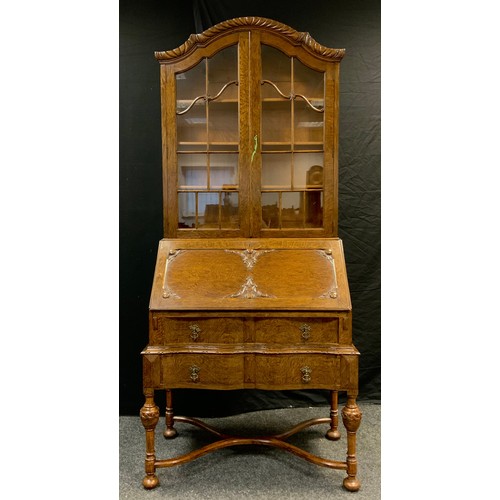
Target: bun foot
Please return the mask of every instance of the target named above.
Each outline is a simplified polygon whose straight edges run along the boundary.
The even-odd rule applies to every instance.
[[[355,477],[348,477],[343,480],[343,485],[345,489],[349,491],[354,492],[358,491],[360,488],[360,484],[359,480]]]
[[[167,439],[171,439],[175,438],[178,434],[178,433],[175,428],[166,428],[163,433],[163,436]]]
[[[159,481],[158,477],[154,474],[153,475],[149,475],[145,476],[143,480],[143,484],[144,488],[148,489],[152,489],[156,487],[159,483]]]
[[[335,441],[339,440],[341,436],[339,431],[338,429],[334,430],[331,429],[327,431],[325,437],[330,440]]]

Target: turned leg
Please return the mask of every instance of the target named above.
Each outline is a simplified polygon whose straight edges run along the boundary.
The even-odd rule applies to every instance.
[[[356,403],[356,393],[352,393],[348,392],[346,405],[342,410],[342,417],[343,423],[347,431],[348,448],[347,455],[347,471],[348,477],[344,479],[343,486],[350,491],[358,491],[360,487],[360,483],[356,476],[357,471],[356,448],[356,431],[358,430],[361,420],[362,415]]]
[[[146,475],[143,480],[143,486],[147,489],[151,489],[158,485],[159,481],[155,473],[155,464],[154,433],[160,414],[159,409],[154,402],[154,389],[145,389],[144,393],[146,400],[144,405],[140,411],[140,415],[142,423],[146,431],[146,452],[145,469]]]
[[[331,408],[330,415],[331,421],[330,428],[326,434],[326,438],[335,441],[340,439],[340,433],[338,429],[338,391],[331,391]]]
[[[174,415],[172,401],[172,390],[166,390],[166,409],[165,418],[166,426],[165,430],[163,434],[165,438],[170,439],[176,437],[178,433],[174,427]]]

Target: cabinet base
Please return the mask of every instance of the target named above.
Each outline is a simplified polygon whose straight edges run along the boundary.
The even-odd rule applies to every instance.
[[[155,473],[158,468],[170,467],[187,463],[211,452],[228,447],[244,445],[263,445],[283,449],[313,464],[340,470],[345,470],[348,475],[343,482],[343,487],[349,491],[359,491],[360,483],[356,476],[355,441],[355,435],[361,419],[361,414],[353,396],[348,394],[348,402],[343,411],[343,421],[348,433],[348,452],[346,461],[331,460],[318,456],[287,442],[288,438],[309,427],[320,424],[330,424],[331,428],[326,432],[326,437],[331,440],[339,440],[340,434],[336,425],[336,420],[328,417],[311,419],[304,421],[287,431],[280,434],[257,437],[243,437],[227,435],[198,419],[184,416],[174,416],[170,396],[168,408],[169,424],[163,435],[171,439],[178,435],[173,426],[178,422],[190,424],[198,427],[217,436],[218,440],[180,456],[162,460],[156,459],[154,448],[154,428],[158,420],[157,408],[154,404],[153,397],[154,390],[149,389],[145,391],[146,397],[146,403],[141,412],[141,417],[147,433],[146,445],[146,476],[143,480],[143,486],[147,489],[153,489],[160,483]],[[332,415],[336,416],[337,410],[336,406],[337,400],[336,396],[332,400]]]

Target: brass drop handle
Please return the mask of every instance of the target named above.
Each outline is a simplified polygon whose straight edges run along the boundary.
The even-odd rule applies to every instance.
[[[299,328],[302,334],[303,335],[301,335],[304,340],[306,340],[310,338],[311,328],[311,326],[307,324],[303,323]]]
[[[190,377],[193,382],[197,382],[199,379],[199,375],[200,369],[198,366],[194,365],[190,367]]]
[[[302,374],[302,380],[305,384],[306,383],[310,382],[311,378],[311,375],[312,371],[310,367],[306,366],[305,366],[300,369],[300,370]]]
[[[191,332],[191,334],[190,335],[192,340],[195,341],[198,339],[199,335],[201,332],[201,328],[196,324],[191,324],[190,326],[189,324],[189,328]]]

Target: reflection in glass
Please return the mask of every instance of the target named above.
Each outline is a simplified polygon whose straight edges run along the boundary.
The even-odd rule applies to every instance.
[[[264,101],[262,104],[262,145],[263,149],[274,150],[277,143],[287,143],[287,148],[290,149],[291,135],[291,102],[286,100],[282,100],[278,102],[273,101],[271,102]]]
[[[207,189],[207,154],[177,154],[178,168],[178,189]]]
[[[285,153],[283,154],[262,154],[262,180],[261,184],[263,189],[291,189],[291,153]]]
[[[196,221],[196,193],[178,193],[178,229],[190,228],[194,228]]]
[[[210,154],[210,189],[221,189],[230,190],[238,188],[238,154]]]
[[[290,95],[291,91],[291,59],[282,52],[276,49],[266,45],[261,45],[262,63],[262,79],[271,81],[286,95]],[[279,94],[270,84],[265,84],[261,86],[261,96],[263,99],[270,98],[278,98]]]
[[[305,217],[306,227],[322,227],[323,223],[323,191],[318,191],[316,192],[305,192]]]
[[[324,100],[324,73],[312,69],[304,65],[295,57],[293,61],[294,90],[295,94],[301,94],[306,96],[309,100],[314,99],[313,105],[322,107]]]
[[[222,192],[221,197],[222,198],[221,203],[222,203],[221,210],[221,228],[229,228],[234,229],[239,227],[238,192]]]
[[[233,45],[215,54],[212,58],[208,59],[208,96],[215,97],[227,83],[238,80],[238,62],[237,45]],[[228,86],[216,101],[238,100],[238,87],[234,84]]]
[[[182,115],[177,115],[177,132],[178,150],[185,151],[194,146],[198,150],[206,150],[207,135],[206,130],[206,105],[204,101],[200,100],[186,113]]]
[[[204,227],[205,228],[219,228],[219,199],[220,195],[217,191],[216,193],[198,193],[198,228]]]
[[[324,117],[324,113],[320,113],[313,110],[303,99],[297,98],[294,102],[294,139],[295,143],[307,143],[310,147],[310,143],[314,143],[323,144]]]
[[[262,223],[261,221],[262,228],[279,228],[279,193],[274,192],[270,193],[263,192],[261,200],[262,212]]]
[[[202,59],[202,61],[188,71],[176,74],[177,111],[181,111],[186,108],[189,103],[182,102],[188,100],[190,102],[200,95],[205,95],[206,67],[206,59]]]
[[[303,227],[303,192],[282,192],[282,201],[281,222],[283,228],[299,228]]]
[[[232,143],[237,149],[239,137],[238,106],[238,102],[227,102],[211,101],[208,106],[209,125],[208,130],[210,144],[217,143],[224,146],[228,143]]]
[[[293,158],[294,178],[294,188],[303,189],[318,189],[323,187],[323,153],[295,153]]]

